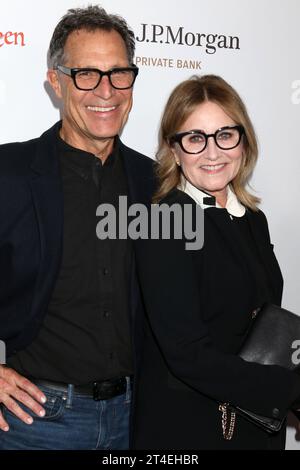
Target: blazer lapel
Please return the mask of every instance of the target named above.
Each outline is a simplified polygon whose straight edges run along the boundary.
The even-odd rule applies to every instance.
[[[123,161],[128,183],[129,200],[129,204],[140,203],[149,206],[154,192],[154,179],[150,164],[152,162],[145,162],[144,158],[120,142],[120,151]],[[129,303],[130,307],[130,316],[132,331],[133,348],[138,347],[136,343],[138,336],[134,333],[139,330],[138,323],[141,321],[142,315],[137,315],[137,312],[143,310],[140,290],[136,272],[136,268],[135,253],[133,253],[132,259],[130,283]]]
[[[278,279],[281,284],[282,278],[279,266],[266,232],[266,228],[263,233],[263,231],[259,229],[259,222],[256,214],[250,211],[246,212],[249,223],[252,235],[256,245],[257,250],[271,286],[277,303],[281,303],[281,293],[278,293],[279,284],[275,281]]]
[[[146,165],[144,159],[135,152],[120,142],[120,150],[123,158],[125,170],[128,182],[129,194],[129,203],[141,203],[148,206],[151,202],[154,190],[154,179],[153,174],[151,174],[150,164]]]
[[[205,220],[208,218],[211,223],[215,225],[220,235],[230,250],[233,256],[239,264],[245,268],[245,272],[249,273],[248,272],[244,257],[243,256],[243,252],[240,247],[240,241],[237,235],[235,230],[233,230],[232,224],[234,223],[231,219],[229,214],[224,214],[224,210],[217,208],[209,208],[205,210]]]
[[[56,147],[56,134],[60,125],[58,124],[42,135],[38,143],[36,154],[31,167],[32,173],[29,183],[31,188],[32,196],[37,218],[40,236],[40,240],[41,262],[36,287],[33,309],[42,307],[39,302],[43,301],[44,306],[49,300],[59,267],[61,259],[63,227],[63,196],[62,185],[59,167],[58,154]]]

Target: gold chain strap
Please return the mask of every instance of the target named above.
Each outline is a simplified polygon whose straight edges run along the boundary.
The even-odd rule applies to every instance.
[[[229,403],[219,404],[219,409],[222,413],[222,424],[223,436],[225,440],[231,440],[234,432],[236,419],[236,413],[233,411],[229,411],[230,415],[230,419],[229,426],[228,425],[228,408],[227,410],[228,404]]]

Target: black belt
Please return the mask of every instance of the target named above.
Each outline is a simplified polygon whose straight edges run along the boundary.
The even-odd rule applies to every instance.
[[[97,381],[86,384],[80,385],[72,385],[73,393],[79,395],[92,398],[96,401],[104,400],[109,399],[122,394],[126,393],[127,386],[127,382],[126,377],[121,377],[123,378],[112,379],[101,381]],[[32,379],[33,382],[38,386],[49,388],[54,390],[63,392],[68,393],[70,389],[69,384],[67,384],[60,382]]]

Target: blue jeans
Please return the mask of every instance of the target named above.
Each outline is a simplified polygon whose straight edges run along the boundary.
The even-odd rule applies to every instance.
[[[59,391],[49,387],[39,387],[47,397],[47,401],[45,405],[46,415],[42,418],[37,416],[21,405],[34,419],[33,424],[29,425],[25,424],[3,406],[2,411],[10,428],[9,432],[0,431],[0,450],[127,450],[129,443],[129,420],[131,397],[130,379],[128,377],[126,393],[107,400],[95,401],[91,398],[82,396],[78,394],[73,394],[72,386],[68,386],[68,392]]]

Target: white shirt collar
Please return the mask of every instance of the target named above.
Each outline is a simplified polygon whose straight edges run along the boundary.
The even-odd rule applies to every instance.
[[[194,186],[187,180],[182,178],[181,184],[179,188],[189,195],[192,199],[204,209],[211,207],[222,208],[216,201],[215,197],[199,189]],[[239,202],[235,194],[231,188],[229,184],[227,187],[227,201],[225,207],[229,214],[237,217],[241,217],[245,214],[246,210],[244,206]]]

